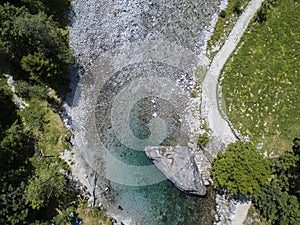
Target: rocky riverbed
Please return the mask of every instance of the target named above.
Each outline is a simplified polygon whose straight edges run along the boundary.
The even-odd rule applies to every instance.
[[[90,204],[96,204],[129,224],[186,224],[190,223],[211,224],[211,212],[214,208],[209,208],[204,205],[206,200],[182,194],[167,181],[165,176],[149,161],[144,152],[144,147],[161,145],[174,146],[195,146],[196,133],[199,132],[199,116],[197,112],[200,104],[200,97],[191,100],[190,93],[195,88],[196,80],[195,72],[197,68],[204,72],[209,62],[205,54],[205,47],[220,7],[220,0],[192,1],[166,1],[160,0],[146,1],[130,0],[132,1],[72,0],[72,21],[70,25],[70,43],[78,63],[73,72],[73,92],[66,105],[69,121],[74,132],[73,140],[75,155],[71,157],[75,163],[77,177],[87,185],[92,195]],[[199,171],[203,171],[201,162],[208,162],[203,155],[193,151]],[[125,210],[119,211],[117,207],[120,203]]]

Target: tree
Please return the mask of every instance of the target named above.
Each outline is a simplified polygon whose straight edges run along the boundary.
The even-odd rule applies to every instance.
[[[250,143],[244,143],[238,140],[237,142],[230,144],[227,148],[225,152],[219,152],[213,162],[211,172],[214,186],[220,189],[225,190],[234,195],[237,194],[241,194],[249,197],[255,195],[259,192],[262,185],[267,184],[271,173],[269,164],[269,160],[263,157],[261,153]]]
[[[272,174],[275,176],[281,188],[289,192],[289,188],[292,181],[294,179],[298,176],[296,173],[297,169],[297,165],[299,160],[299,158],[291,152],[284,152],[281,156],[271,163]]]
[[[290,180],[290,189],[291,193],[297,196],[299,203],[300,201],[300,140],[299,138],[295,138],[293,141],[294,144],[292,149],[294,154],[297,158],[296,166],[293,168],[292,175],[293,175]]]
[[[0,5],[0,18],[1,22],[0,27],[0,41],[1,45],[0,52],[0,58],[6,60],[0,62],[1,68],[7,70],[3,72],[10,72],[29,75],[31,80],[42,81],[53,80],[59,78],[65,78],[68,73],[69,65],[71,58],[71,53],[69,49],[67,37],[68,33],[63,28],[58,27],[58,23],[54,22],[52,18],[47,16],[44,12],[39,12],[36,14],[32,14],[24,7],[16,7],[9,4]]]
[[[3,132],[4,134],[5,130],[9,128],[17,118],[16,109],[16,107],[13,101],[12,100],[12,94],[8,91],[4,89],[0,89],[0,141],[1,141],[3,137]]]
[[[26,203],[30,204],[33,209],[40,209],[49,206],[50,202],[53,207],[60,207],[65,205],[70,199],[69,194],[74,194],[74,191],[69,192],[68,188],[72,188],[67,185],[68,180],[67,179],[62,172],[63,169],[67,169],[67,164],[63,160],[58,157],[49,158],[47,157],[39,157],[41,158],[35,156],[31,158],[32,165],[35,167],[34,174],[29,181],[24,193],[26,197]]]
[[[0,156],[1,154],[0,169],[0,224],[26,224],[26,219],[29,212],[29,208],[25,201],[23,194],[25,189],[26,183],[29,178],[32,171],[32,168],[28,160],[28,157],[32,156],[34,152],[30,144],[30,139],[22,131],[22,126],[16,122],[6,131],[6,135],[0,143]]]
[[[1,177],[0,179],[1,183],[0,190],[0,224],[26,224],[26,219],[28,215],[28,205],[24,204],[23,191],[24,193],[25,182],[15,183],[11,183],[6,181],[10,178],[6,177],[4,178],[1,173]],[[13,176],[15,177],[17,176],[15,172],[13,172],[8,176]]]
[[[262,188],[261,193],[256,197],[254,201],[254,205],[259,211],[260,215],[272,224],[277,225],[296,225],[300,224],[300,214],[299,203],[295,196],[291,195],[287,192],[282,190],[274,179],[270,184]]]
[[[271,163],[272,172],[281,188],[287,191],[291,194],[297,196],[300,202],[300,146],[300,139],[296,137],[293,141],[294,144],[292,148],[292,151],[287,151],[285,152],[275,160]]]
[[[263,187],[261,192],[256,197],[254,200],[254,205],[260,213],[270,224],[279,225],[296,225],[300,224],[300,217],[299,194],[299,180],[300,174],[299,168],[300,164],[299,145],[299,139],[295,137],[294,141],[293,151],[289,151],[285,152],[271,163],[272,173],[273,173],[272,180],[270,184]]]

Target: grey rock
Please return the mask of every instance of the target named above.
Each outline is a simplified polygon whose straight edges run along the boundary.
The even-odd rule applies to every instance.
[[[146,154],[149,158],[175,186],[179,189],[189,194],[202,195],[206,195],[206,188],[201,178],[201,175],[196,164],[193,156],[188,147],[183,147],[177,146],[175,147],[171,146],[165,147],[159,146],[154,147],[146,147],[145,150]]]
[[[263,142],[259,142],[261,143],[258,143],[256,148],[259,150],[261,150],[263,147]]]
[[[215,156],[216,157],[218,152],[220,151],[224,151],[226,149],[226,145],[219,139],[221,138],[215,137],[211,137],[210,140],[207,145],[203,148],[203,152],[205,156],[211,163]]]
[[[188,142],[187,146],[192,149],[195,149],[195,145],[193,144],[194,143]]]

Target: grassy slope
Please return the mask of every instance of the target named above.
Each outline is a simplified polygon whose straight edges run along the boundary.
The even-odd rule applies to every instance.
[[[69,149],[69,144],[67,140],[70,138],[71,133],[64,125],[58,113],[55,112],[56,110],[44,100],[36,99],[32,99],[28,101],[29,106],[22,110],[19,114],[25,123],[26,124],[26,128],[31,130],[37,138],[38,143],[38,147],[41,152],[43,156],[59,156],[65,149]],[[38,122],[33,120],[41,120]]]
[[[217,45],[221,48],[225,41],[238,18],[238,14],[245,8],[250,0],[228,0],[228,3],[226,7],[223,12],[221,12],[218,18],[218,20],[214,28],[214,32],[208,42],[208,49],[207,51],[210,58],[213,58],[214,56],[217,52],[219,48],[215,49],[214,49]]]
[[[300,118],[299,114],[300,108],[299,102],[300,91],[299,87],[300,81],[300,65],[299,61],[300,41],[300,14],[295,12],[300,12],[300,2],[292,0],[283,0],[278,2],[278,6],[271,10],[266,22],[256,25],[253,31],[244,38],[244,44],[234,58],[233,62],[229,63],[223,84],[223,93],[225,98],[227,114],[235,126],[239,130],[245,135],[249,135],[252,140],[256,142],[263,141],[265,150],[269,152],[274,151],[278,153],[291,148],[291,140],[300,135]],[[265,140],[261,137],[265,136]]]
[[[82,220],[85,224],[94,225],[105,224],[109,225],[113,223],[112,222],[108,220],[110,219],[105,215],[106,214],[95,207],[87,207],[86,204],[82,204],[76,209],[76,213],[78,214],[78,217],[82,219]]]

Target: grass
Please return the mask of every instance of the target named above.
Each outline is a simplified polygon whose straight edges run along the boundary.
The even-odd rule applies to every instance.
[[[28,102],[29,106],[21,110],[19,113],[22,119],[26,129],[35,137],[37,141],[37,145],[39,150],[43,156],[57,156],[66,149],[70,148],[68,141],[71,137],[71,133],[64,125],[58,113],[56,113],[54,108],[49,105],[47,101],[38,99],[32,99]]]
[[[292,144],[292,139],[299,136],[300,132],[300,107],[299,102],[300,91],[299,87],[300,81],[300,66],[299,62],[300,40],[300,13],[294,13],[300,11],[300,3],[293,0],[278,1],[278,5],[271,9],[268,14],[266,21],[255,25],[252,31],[243,38],[243,44],[232,61],[228,63],[223,84],[223,94],[226,105],[225,107],[227,114],[234,125],[243,135],[248,135],[255,143],[264,142],[264,150],[271,152],[280,153],[291,148]]]
[[[112,224],[111,222],[104,212],[99,210],[97,207],[89,207],[85,202],[84,204],[80,204],[76,210],[76,213],[81,220],[82,218],[83,224],[94,225],[100,225],[98,224],[108,225]]]
[[[208,42],[208,48],[207,52],[209,57],[212,59],[220,48],[222,47],[229,34],[238,18],[238,17],[245,8],[250,0],[228,0],[228,4],[225,10],[221,11],[219,15],[218,20],[214,29],[214,33],[213,34]]]
[[[39,147],[44,150],[43,151],[44,154],[58,154],[62,152],[66,149],[69,149],[69,143],[66,141],[70,138],[71,134],[69,130],[65,127],[61,120],[60,116],[56,113],[51,108],[47,108],[47,112],[45,115],[45,120],[50,122],[44,127],[44,131],[42,136],[41,136],[39,142],[40,140]]]

